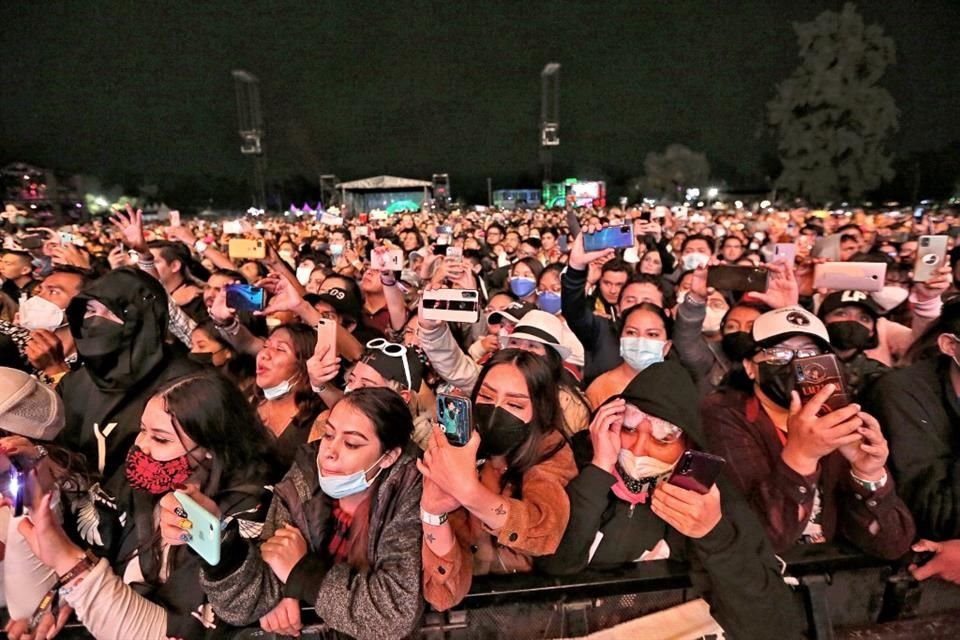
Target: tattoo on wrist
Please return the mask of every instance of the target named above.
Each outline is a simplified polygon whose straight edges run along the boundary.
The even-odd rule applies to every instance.
[[[506,511],[503,504],[498,505],[494,510],[495,515],[505,515]]]
[[[426,533],[425,536],[428,542],[431,543],[435,542],[435,536],[430,533]]]

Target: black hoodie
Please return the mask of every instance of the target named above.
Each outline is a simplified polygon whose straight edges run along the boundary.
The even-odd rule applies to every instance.
[[[198,370],[199,366],[172,351],[165,345],[168,317],[166,292],[156,279],[136,269],[122,268],[108,273],[94,282],[72,300],[66,312],[82,366],[62,379],[58,389],[64,400],[67,423],[55,442],[73,451],[84,454],[89,470],[108,478],[122,468],[128,451],[137,435],[144,406],[157,389],[170,380]],[[122,325],[103,323],[97,328],[86,315],[87,302],[97,300],[123,321]]]
[[[723,518],[713,530],[700,539],[687,538],[653,513],[648,502],[632,507],[611,492],[617,478],[591,464],[593,453],[589,430],[574,435],[573,447],[580,473],[566,488],[571,504],[570,523],[556,554],[537,561],[538,569],[551,574],[575,574],[588,569],[609,570],[633,563],[662,540],[668,545],[670,561],[686,561],[690,563],[692,582],[711,606],[711,612],[731,638],[794,638],[802,635],[802,613],[781,578],[773,550],[755,516],[733,487],[722,478],[718,482],[722,497]],[[644,412],[671,422],[684,430],[689,448],[706,448],[697,404],[698,392],[687,372],[677,361],[667,361],[649,367],[635,377],[620,396]],[[591,558],[590,549],[595,543],[596,547]]]

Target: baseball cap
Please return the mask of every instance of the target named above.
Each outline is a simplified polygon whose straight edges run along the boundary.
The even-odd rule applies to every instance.
[[[65,422],[63,401],[54,391],[23,371],[0,366],[0,429],[34,440],[47,441],[54,439],[64,426]]]
[[[841,307],[848,306],[856,306],[865,310],[876,320],[883,314],[883,310],[867,292],[852,290],[836,291],[826,296],[820,306],[818,311],[818,315],[821,319],[830,313]]]
[[[813,314],[799,306],[790,306],[769,311],[759,316],[754,323],[751,334],[758,349],[779,342],[796,335],[807,335],[817,340],[824,345],[829,345],[829,336],[826,328],[822,321]]]
[[[499,324],[505,319],[515,324],[519,323],[529,312],[537,310],[536,306],[529,303],[516,301],[510,303],[503,310],[491,312],[488,317],[488,323],[493,324]]]
[[[566,360],[571,354],[571,349],[563,344],[562,338],[564,329],[562,321],[554,315],[538,309],[533,309],[526,313],[518,323],[511,334],[500,336],[500,343],[502,348],[506,347],[509,338],[516,338],[540,343],[550,347],[560,355],[562,360]]]
[[[330,305],[338,314],[358,321],[361,316],[361,305],[359,300],[349,290],[337,287],[335,287],[318,295],[318,300]]]

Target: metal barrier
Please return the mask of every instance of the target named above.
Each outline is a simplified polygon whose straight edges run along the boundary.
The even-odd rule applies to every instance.
[[[577,576],[549,577],[533,574],[475,577],[471,591],[461,604],[448,612],[427,611],[417,637],[423,640],[468,640],[507,637],[517,640],[528,638],[572,638],[593,632],[699,597],[692,589],[685,565],[667,560],[636,563],[611,572],[584,572]],[[937,615],[960,610],[960,587],[934,579],[918,585],[905,571],[904,566],[881,561],[837,545],[810,545],[799,547],[786,554],[787,575],[796,580],[795,596],[802,600],[807,613],[810,637],[816,640],[834,640],[838,629],[857,629],[845,637],[858,638],[902,637],[874,632],[887,624],[905,637],[928,637],[926,631],[920,634],[908,632],[910,620],[936,620],[935,626],[943,634],[929,637],[960,638],[960,616],[945,620]],[[308,640],[327,636],[312,609],[303,609],[303,621],[306,626],[300,638]],[[236,639],[274,640],[280,637],[254,628],[237,631]],[[78,624],[64,629],[64,639],[90,638]]]

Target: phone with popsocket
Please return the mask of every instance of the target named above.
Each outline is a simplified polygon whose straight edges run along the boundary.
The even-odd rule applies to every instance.
[[[927,282],[935,275],[937,270],[945,263],[949,240],[948,236],[942,235],[933,236],[929,235],[924,235],[919,237],[913,280],[917,282]]]
[[[404,262],[402,249],[389,249],[385,251],[375,251],[371,253],[371,268],[375,270],[384,271],[402,271]]]

